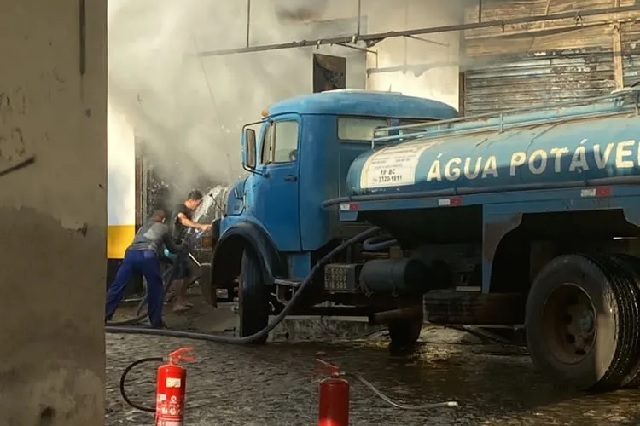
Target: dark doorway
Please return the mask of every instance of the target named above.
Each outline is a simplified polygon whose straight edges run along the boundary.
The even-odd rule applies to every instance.
[[[342,89],[346,89],[346,58],[331,55],[313,54],[313,93],[317,93],[329,90]]]

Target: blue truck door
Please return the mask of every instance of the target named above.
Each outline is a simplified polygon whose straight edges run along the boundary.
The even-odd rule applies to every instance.
[[[300,116],[296,114],[288,114],[276,117],[268,126],[263,133],[263,140],[260,146],[260,165],[256,168],[262,172],[262,178],[258,180],[260,188],[256,188],[255,195],[254,215],[264,226],[280,251],[301,251],[299,205],[299,163],[298,159],[300,132],[301,127]]]

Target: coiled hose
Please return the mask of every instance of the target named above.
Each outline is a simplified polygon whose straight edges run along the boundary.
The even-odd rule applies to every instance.
[[[163,357],[151,357],[137,360],[128,365],[125,369],[121,375],[119,382],[119,390],[121,395],[127,404],[132,407],[144,412],[151,413],[155,413],[155,406],[146,406],[135,402],[131,400],[126,392],[125,384],[127,376],[132,369],[141,364],[152,362],[158,363],[163,361]]]
[[[126,326],[110,325],[105,326],[105,331],[109,333],[132,334],[139,334],[160,336],[192,339],[217,343],[238,344],[250,344],[266,337],[289,313],[300,299],[305,288],[309,286],[316,274],[335,256],[350,246],[371,237],[380,231],[380,227],[373,227],[343,242],[320,260],[311,270],[309,274],[304,280],[289,302],[273,321],[267,325],[264,329],[249,336],[241,337],[221,336],[194,332]]]

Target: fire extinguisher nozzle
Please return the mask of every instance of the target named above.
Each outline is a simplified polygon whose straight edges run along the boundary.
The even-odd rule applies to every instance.
[[[183,348],[180,348],[170,353],[169,358],[169,362],[175,364],[181,361],[193,362],[197,359],[190,354],[193,352],[193,348],[187,347]]]

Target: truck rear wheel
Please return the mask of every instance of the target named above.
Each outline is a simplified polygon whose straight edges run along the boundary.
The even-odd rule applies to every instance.
[[[626,376],[622,382],[622,387],[632,388],[636,388],[640,387],[640,348],[638,351],[632,354],[630,361],[631,366]],[[640,299],[640,259],[625,254],[614,255],[615,260],[624,264],[630,269],[633,276],[632,280],[634,281],[639,294],[637,297]],[[637,336],[636,347],[640,344],[640,336]],[[640,311],[638,311],[638,315],[640,316]]]
[[[527,300],[526,313],[526,325],[527,343],[534,365],[553,380],[583,389],[602,390],[620,387],[632,368],[637,364],[639,327],[638,322],[638,286],[633,268],[619,257],[603,255],[592,256],[564,255],[556,258],[546,265],[535,279]]]
[[[239,330],[240,337],[245,337],[250,336],[258,332],[267,327],[269,319],[269,293],[266,286],[263,281],[262,272],[259,261],[258,255],[250,248],[246,248],[243,253],[241,261],[241,271],[238,294],[239,300],[239,307],[238,311],[240,319]],[[266,335],[253,343],[264,344],[268,336]]]
[[[389,338],[390,338],[389,349],[392,352],[399,352],[411,350],[416,347],[416,344],[421,334],[423,323],[422,317],[418,317],[416,318],[412,318],[392,321],[388,326]]]

